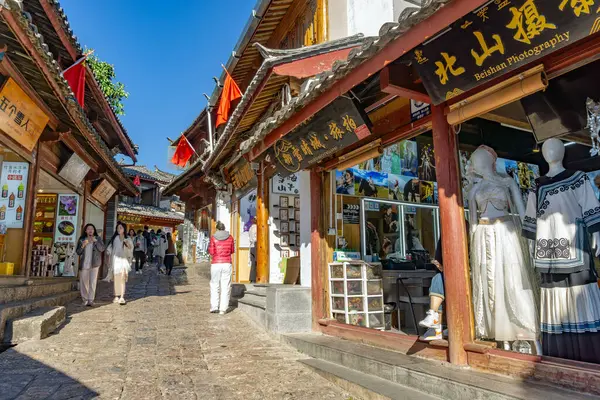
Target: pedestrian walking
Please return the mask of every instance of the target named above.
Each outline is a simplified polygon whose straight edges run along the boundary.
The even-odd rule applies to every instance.
[[[157,268],[159,272],[162,272],[162,267],[164,266],[164,262],[167,249],[167,240],[161,229],[158,229],[156,238],[153,244],[154,246],[154,250],[157,260]]]
[[[118,225],[115,233],[108,243],[107,248],[107,252],[110,256],[113,265],[114,297],[113,303],[117,303],[122,305],[126,304],[125,298],[126,288],[126,283],[128,279],[128,275],[131,270],[131,257],[132,259],[134,245],[132,240],[125,235],[126,227],[123,223],[122,225]]]
[[[257,233],[257,220],[254,215],[251,220],[252,224],[249,230],[250,258],[249,256],[250,271],[249,281],[253,283],[256,282],[256,255]]]
[[[167,275],[171,275],[172,269],[173,269],[174,259],[176,255],[176,250],[174,242],[173,243],[172,233],[167,233],[166,242],[167,240],[167,248],[165,256],[165,262],[164,260]]]
[[[211,237],[208,250],[211,257],[210,301],[210,312],[213,313],[219,312],[223,316],[228,309],[231,289],[232,261],[231,255],[235,252],[235,246],[233,237],[226,231],[223,223],[219,221],[216,225],[217,232]]]
[[[112,261],[110,257],[106,257],[104,261],[106,262],[104,264],[107,268],[107,273],[104,279],[102,280],[105,282],[111,282],[113,279],[113,268]],[[118,221],[116,226],[118,227],[118,226],[124,224],[120,221]]]
[[[135,268],[136,274],[141,274],[145,259],[147,250],[147,243],[142,230],[138,230],[137,235],[134,241],[134,248]]]
[[[83,235],[79,238],[76,249],[76,253],[80,256],[79,273],[79,277],[80,289],[83,305],[92,307],[94,305],[95,295],[99,268],[102,262],[102,253],[105,249],[104,243],[97,233],[95,226],[92,224],[86,224]]]
[[[145,226],[143,235],[146,240],[146,244],[147,244],[146,250],[144,258],[144,265],[147,261],[149,264],[153,262],[153,245],[152,245],[154,238],[154,230],[152,230],[148,231],[148,226]]]

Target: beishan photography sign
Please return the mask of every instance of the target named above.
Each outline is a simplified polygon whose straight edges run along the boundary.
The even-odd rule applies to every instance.
[[[495,0],[474,11],[453,24],[439,35],[413,51],[411,57],[424,85],[434,104],[438,104],[502,75],[550,54],[581,39],[600,31],[600,0]]]
[[[114,194],[116,192],[116,188],[109,183],[105,178],[96,188],[92,193],[92,197],[94,198],[102,204],[106,204]]]
[[[301,125],[292,132],[276,142],[272,149],[268,153],[275,162],[277,172],[282,177],[286,177],[291,174],[307,168],[316,164],[351,144],[363,139],[372,133],[367,125],[368,117],[360,111],[351,99],[344,97],[339,97],[327,107],[321,111],[310,120]]]
[[[76,243],[77,237],[77,228],[76,230],[78,216],[79,196],[75,194],[58,194],[58,203],[57,212],[55,233],[54,237],[55,243]]]
[[[29,164],[25,162],[2,162],[2,172],[0,180],[0,225],[4,225],[7,228],[23,228],[23,224],[25,213]]]
[[[0,91],[0,129],[28,150],[32,152],[49,120],[49,118],[19,86],[13,79],[9,77]]]

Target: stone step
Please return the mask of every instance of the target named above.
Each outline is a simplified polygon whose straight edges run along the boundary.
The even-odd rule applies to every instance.
[[[0,342],[3,341],[7,320],[13,320],[22,316],[36,309],[44,307],[50,307],[63,306],[79,297],[79,292],[75,291],[70,291],[42,297],[31,298],[26,300],[8,303],[4,304],[0,304]]]
[[[266,291],[264,291],[252,289],[253,290],[247,290],[244,292],[245,296],[243,297],[250,296],[262,297],[266,298],[267,296],[267,295]]]
[[[28,299],[49,296],[73,290],[73,286],[75,281],[73,278],[55,278],[51,281],[42,281],[30,280],[28,285],[10,286],[0,286],[0,305],[15,302],[24,301]]]
[[[44,307],[36,309],[19,318],[8,320],[6,326],[3,341],[6,344],[11,344],[15,345],[30,340],[41,340],[46,338],[63,324],[66,319],[66,307],[61,306],[55,307]]]
[[[266,310],[266,297],[254,296],[253,295],[247,296],[247,295],[243,297],[238,299],[238,304],[244,304],[265,310]]]
[[[353,341],[309,333],[283,335],[282,338],[301,352],[311,357],[339,365],[366,374],[372,375],[403,386],[434,396],[449,400],[480,399],[493,400],[524,399],[544,399],[561,400],[592,399],[597,398],[557,387],[531,381],[517,380],[506,377],[457,368],[449,364],[427,360],[384,349],[376,348]]]
[[[312,359],[298,361],[307,366],[315,372],[337,385],[346,391],[365,400],[438,400],[442,398],[423,393],[413,389],[369,374],[365,374],[349,368],[322,360]]]
[[[262,284],[246,284],[246,292],[250,291],[254,293],[266,296],[267,292],[268,285]]]
[[[266,298],[253,296],[244,297],[238,299],[238,308],[243,312],[252,320],[262,328],[266,328],[266,319],[267,315],[266,310]]]

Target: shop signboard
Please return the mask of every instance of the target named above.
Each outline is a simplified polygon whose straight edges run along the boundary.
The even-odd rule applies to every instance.
[[[0,91],[0,129],[29,151],[33,150],[49,120],[49,118],[19,86],[13,79],[9,77]]]
[[[73,153],[67,162],[62,168],[59,173],[59,177],[60,176],[75,186],[79,186],[86,175],[91,168],[75,153]]]
[[[342,212],[343,222],[345,224],[359,224],[360,220],[360,205],[356,204],[344,204]]]
[[[121,222],[128,224],[140,224],[142,219],[142,217],[137,215],[125,215],[121,214],[118,218]]]
[[[76,243],[77,239],[77,226],[79,206],[79,195],[75,194],[58,194],[58,203],[57,210],[56,225],[54,237],[55,243]]]
[[[249,162],[245,159],[241,158],[234,166],[229,174],[229,176],[233,189],[235,192],[236,196],[241,197],[246,193],[249,188],[256,187],[257,183],[256,179],[256,175]]]
[[[273,147],[267,153],[275,163],[279,176],[286,177],[291,174],[310,167],[331,156],[348,146],[370,135],[369,122],[368,117],[357,107],[351,99],[344,97],[340,97],[308,121],[302,124],[292,132],[276,142]]]
[[[413,50],[410,55],[428,93],[434,104],[438,104],[511,71],[533,62],[581,39],[600,31],[600,15],[597,10],[600,3],[594,0],[578,1],[561,0],[557,1],[541,0],[493,0],[452,24],[439,35]]]
[[[414,122],[423,118],[431,114],[431,108],[430,104],[418,101],[412,99],[410,100],[411,114],[411,121]]]
[[[0,225],[2,229],[7,228],[23,228],[23,224],[25,213],[29,164],[25,162],[3,162],[0,183],[1,192],[0,197]]]
[[[105,178],[96,188],[92,193],[92,197],[104,205],[110,200],[116,191],[116,188],[109,183]]]
[[[298,175],[295,173],[285,177],[278,174],[272,177],[272,191],[274,194],[295,195],[299,195],[299,182]]]

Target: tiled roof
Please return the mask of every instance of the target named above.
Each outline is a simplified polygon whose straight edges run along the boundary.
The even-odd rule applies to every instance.
[[[60,4],[58,0],[47,0],[48,3],[52,5],[55,9],[67,38],[71,43],[77,52],[79,54],[83,54],[83,50],[76,36],[71,28],[66,14]],[[133,142],[122,122],[119,117],[109,105],[110,109],[122,130],[125,137],[128,141],[131,146],[137,154],[137,146]],[[94,77],[97,83],[98,80],[90,67],[87,71],[90,71]]]
[[[173,180],[177,176],[166,172],[161,171],[157,169],[153,171],[145,166],[125,166],[127,167],[122,167],[125,174],[129,176],[134,177],[139,175],[141,179],[149,180],[167,184]]]
[[[61,68],[46,44],[36,25],[32,23],[32,18],[30,14],[22,10],[22,2],[15,0],[3,0],[5,8],[9,10],[21,27],[26,33],[38,53],[44,61],[48,70],[52,75],[53,79],[58,86],[61,92],[63,104],[68,108],[70,117],[74,119],[78,118],[86,127],[96,143],[105,154],[105,159],[116,174],[121,176],[121,180],[128,188],[132,192],[136,191],[135,186],[125,178],[123,172],[118,164],[114,159],[112,153],[104,141],[92,125],[84,111],[77,101],[68,83],[61,75]],[[94,147],[89,138],[85,136],[86,140]]]
[[[117,212],[120,213],[132,215],[138,215],[144,217],[184,222],[184,215],[176,212],[157,207],[145,205],[137,204],[128,204],[120,201],[117,208]]]
[[[357,67],[384,49],[386,45],[402,36],[414,26],[428,18],[450,0],[424,0],[421,8],[415,7],[406,8],[400,15],[397,23],[386,23],[380,28],[379,37],[366,37],[362,46],[351,51],[346,60],[336,61],[330,71],[323,72],[306,81],[299,95],[291,100],[288,105],[277,111],[273,115],[254,127],[250,138],[241,143],[240,148],[242,156],[250,151],[270,133],[296,113],[318,97]]]

